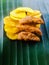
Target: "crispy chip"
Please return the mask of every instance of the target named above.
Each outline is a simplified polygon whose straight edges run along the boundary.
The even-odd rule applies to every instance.
[[[19,20],[16,20],[16,21],[12,19],[8,16],[4,18],[4,24],[8,26],[15,26],[19,24]]]
[[[21,40],[31,40],[36,41],[40,41],[40,38],[33,33],[27,32],[20,32],[18,35],[18,39]]]

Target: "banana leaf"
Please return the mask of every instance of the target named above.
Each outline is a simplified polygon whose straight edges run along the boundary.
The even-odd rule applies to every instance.
[[[49,40],[48,36],[49,30],[48,32],[49,28],[48,24],[49,25],[48,21],[49,21],[48,15],[49,16],[46,8],[46,4],[43,4],[46,2],[42,0],[0,0],[0,65],[49,65]],[[26,41],[19,41],[17,40],[13,41],[7,38],[4,31],[3,26],[3,18],[8,15],[9,15],[10,11],[11,11],[16,8],[18,7],[22,7],[20,6],[31,7],[32,9],[36,9],[41,11],[43,16],[42,17],[44,20],[45,24],[41,26],[41,30],[43,34],[40,42]],[[47,1],[48,3],[48,0]]]

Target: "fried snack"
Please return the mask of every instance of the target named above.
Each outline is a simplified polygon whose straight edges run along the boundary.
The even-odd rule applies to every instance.
[[[20,7],[14,10],[16,13],[25,12],[27,16],[28,14],[30,17],[30,15],[34,16],[38,15],[42,16],[41,15],[40,11],[31,9],[32,8],[26,7]]]
[[[36,41],[40,41],[40,38],[33,33],[27,32],[20,32],[18,35],[18,39],[21,40],[31,40]]]
[[[18,8],[10,12],[10,15],[4,18],[4,29],[6,33],[6,35],[9,39],[13,40],[17,40],[15,39],[20,40],[27,40],[40,41],[39,35],[40,37],[42,34],[41,30],[40,29],[40,25],[45,23],[43,21],[41,18],[41,14],[40,11],[36,10],[32,10],[31,8],[25,7],[21,7],[19,8]]]
[[[37,34],[38,32],[39,29],[35,30],[37,29],[35,28],[37,28],[33,23],[32,26],[28,25],[20,25],[19,21],[18,20],[16,21],[12,19],[8,16],[4,18],[4,22],[5,26],[4,24],[4,30],[9,33],[17,33],[24,30],[27,31],[34,32],[36,30]],[[42,34],[40,33],[39,31],[40,35]],[[35,27],[34,28],[34,26],[35,26]]]
[[[10,14],[10,17],[15,20],[19,20],[25,17],[26,17],[26,13],[25,12],[15,13],[15,15],[12,11]]]
[[[17,25],[16,27],[12,27],[5,25],[4,24],[4,28],[5,32],[12,33],[18,33],[22,31],[31,32],[35,33],[41,36],[42,34],[42,33],[39,28],[33,26],[25,25]]]
[[[33,13],[35,11],[28,7],[20,7],[16,9],[15,8],[15,12],[19,13],[20,12],[28,12]]]
[[[25,31],[28,32],[32,32],[37,34],[41,36],[42,34],[42,33],[39,28],[27,25],[19,25],[15,27],[19,30],[17,32]]]
[[[32,16],[33,17],[34,16],[39,18],[41,15],[40,11],[36,10],[32,10],[31,8],[25,7],[20,7],[10,12],[10,17],[15,20],[19,20],[26,17],[27,16]]]
[[[18,28],[5,25],[4,24],[4,28],[5,32],[13,34],[11,33],[17,33],[18,32]]]
[[[9,39],[14,40],[18,39],[18,34],[8,33],[6,31],[6,35]]]
[[[9,17],[11,16],[6,16],[4,19],[4,24],[9,27],[9,26],[12,27],[10,26],[14,27],[19,24],[19,20],[14,20]]]
[[[26,16],[26,17],[20,20],[19,23],[22,24],[30,24],[28,23],[37,24],[44,24],[43,20],[40,18],[30,16]]]
[[[19,32],[21,33],[15,34],[6,33],[6,35],[9,39],[16,40],[16,39],[19,40],[31,40],[36,41],[40,41],[40,38],[33,33],[27,32]]]
[[[41,14],[40,11],[36,10],[34,10],[34,13],[27,13],[27,16],[31,16],[34,17],[32,16],[39,18],[40,18]]]

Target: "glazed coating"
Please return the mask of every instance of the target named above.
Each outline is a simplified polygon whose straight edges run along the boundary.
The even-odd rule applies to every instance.
[[[23,31],[29,32],[36,33],[36,34],[41,36],[42,34],[41,30],[40,29],[33,26],[25,25],[20,25],[16,27],[18,29],[17,33]]]
[[[27,32],[20,32],[18,35],[18,39],[21,40],[31,40],[36,41],[40,41],[40,38],[33,33]]]
[[[26,16],[26,17],[22,19],[19,21],[21,25],[22,24],[26,24],[30,23],[35,24],[44,24],[44,21],[40,18],[30,16]]]

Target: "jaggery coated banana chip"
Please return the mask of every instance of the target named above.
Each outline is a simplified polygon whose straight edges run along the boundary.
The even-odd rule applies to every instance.
[[[31,40],[36,41],[40,41],[40,38],[33,33],[27,32],[21,32],[17,34],[13,34],[7,33],[6,34],[9,39],[16,40]]]
[[[17,32],[23,31],[36,33],[37,34],[41,36],[42,34],[42,33],[39,28],[27,25],[18,25],[16,28],[19,30]]]
[[[33,33],[27,32],[20,32],[18,35],[18,39],[21,40],[31,40],[36,41],[40,41],[40,38]]]
[[[9,33],[18,33],[22,31],[31,32],[35,33],[41,36],[42,34],[42,33],[39,28],[27,25],[19,25],[15,27],[9,27],[5,25],[4,28],[5,31]]]
[[[30,23],[35,24],[44,24],[43,20],[40,18],[30,16],[26,16],[26,17],[20,20],[19,19],[20,24],[26,24]]]

